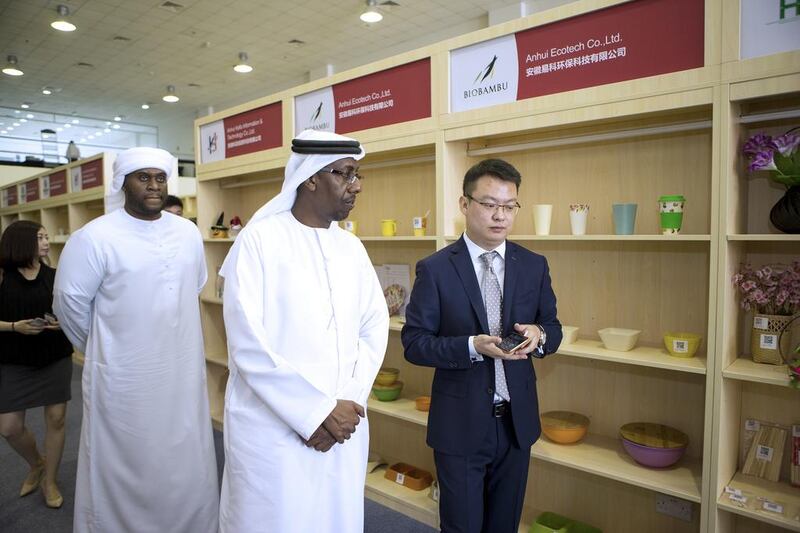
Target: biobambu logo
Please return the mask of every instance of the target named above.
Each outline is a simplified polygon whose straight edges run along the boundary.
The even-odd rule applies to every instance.
[[[316,124],[315,123],[321,115],[322,110],[323,106],[323,102],[321,100],[318,106],[312,115],[310,122],[310,129],[319,130],[329,130],[329,123],[327,122]]]
[[[496,63],[498,59],[498,55],[494,55],[491,61],[483,68],[479,71],[472,84],[478,86],[471,89],[465,90],[463,96],[465,100],[473,97],[502,92],[508,90],[508,81],[482,86],[483,82],[494,77]]]

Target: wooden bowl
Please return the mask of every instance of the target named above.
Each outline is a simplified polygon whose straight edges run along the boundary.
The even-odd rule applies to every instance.
[[[431,396],[420,396],[415,399],[415,406],[417,410],[425,412],[429,411],[431,400]]]
[[[567,411],[551,411],[540,415],[542,431],[548,439],[560,444],[572,444],[577,442],[584,438],[587,432],[590,421],[588,417],[578,413]]]
[[[675,464],[684,454],[689,443],[688,436],[679,430],[666,425],[644,422],[636,422],[623,425],[620,429],[620,435],[625,449],[637,463],[654,468],[664,468]]]
[[[378,373],[374,382],[375,385],[385,386],[389,386],[395,383],[399,375],[399,369],[393,368],[381,368]]]
[[[417,468],[409,464],[403,463],[396,463],[388,468],[385,474],[385,478],[389,480],[402,485],[410,489],[417,491],[423,490],[431,485],[433,481],[433,477],[431,473],[422,469]]]

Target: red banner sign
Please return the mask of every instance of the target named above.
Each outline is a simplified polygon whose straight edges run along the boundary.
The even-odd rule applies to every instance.
[[[417,61],[337,84],[333,86],[336,132],[345,133],[430,117],[431,113],[431,76],[430,57]]]
[[[96,159],[80,166],[81,170],[81,190],[84,190],[103,185],[103,159]]]
[[[233,157],[277,147],[282,146],[282,102],[278,102],[223,119],[225,133],[226,151],[226,157]]]
[[[705,2],[701,0],[638,0],[562,21],[516,33],[519,70],[518,99],[522,99],[700,67],[704,65],[704,16]]]
[[[67,173],[65,169],[49,175],[49,196],[52,197],[67,193]]]
[[[7,191],[7,206],[13,206],[18,204],[18,199],[17,186],[15,185],[8,188]]]
[[[39,184],[39,179],[37,178],[24,183],[25,184],[26,190],[26,196],[25,201],[30,202],[35,201],[40,199]]]

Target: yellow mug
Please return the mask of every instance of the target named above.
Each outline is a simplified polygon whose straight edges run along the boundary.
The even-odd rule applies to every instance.
[[[397,227],[396,220],[392,219],[385,219],[381,221],[381,232],[382,236],[390,237],[396,235]]]
[[[412,221],[413,235],[419,237],[426,235],[426,229],[427,221],[426,217],[413,217]]]
[[[357,235],[358,226],[358,222],[354,220],[345,220],[343,223],[344,229],[349,232],[355,235]]]

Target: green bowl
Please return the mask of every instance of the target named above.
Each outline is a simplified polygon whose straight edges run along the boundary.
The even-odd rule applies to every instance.
[[[395,381],[392,385],[386,386],[374,385],[372,389],[374,396],[380,401],[394,401],[399,397],[403,387],[403,381]]]

